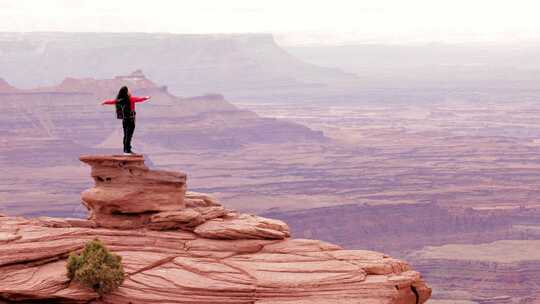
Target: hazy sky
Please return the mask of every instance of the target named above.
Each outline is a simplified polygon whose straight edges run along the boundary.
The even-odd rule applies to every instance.
[[[444,0],[276,0],[77,0],[0,0],[0,31],[75,31],[211,33],[270,32],[276,34],[281,44],[318,43],[383,42],[402,43],[439,41],[440,42],[537,40],[540,36],[540,0]]]

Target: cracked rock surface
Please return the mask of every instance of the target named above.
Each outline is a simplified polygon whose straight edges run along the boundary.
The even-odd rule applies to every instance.
[[[95,187],[83,193],[82,197],[91,214],[88,220],[52,218],[45,217],[30,219],[0,215],[0,301],[44,301],[64,303],[229,303],[286,304],[379,303],[413,304],[426,302],[431,292],[419,274],[406,263],[377,252],[357,250],[345,250],[336,245],[316,240],[290,239],[287,225],[280,221],[226,210],[217,200],[205,194],[186,192],[185,174],[162,171],[154,172],[145,167],[142,157],[127,158],[116,156],[92,156],[81,159],[92,166],[92,175],[96,181]],[[101,298],[91,290],[67,279],[65,266],[68,253],[82,249],[85,243],[96,238],[102,240],[110,250],[121,256],[126,273],[126,279],[119,289]],[[134,185],[141,181],[136,178],[144,179],[152,184],[133,189],[114,181],[134,179]],[[143,199],[132,195],[133,191],[144,191]],[[127,187],[118,194],[114,194],[116,187]],[[150,200],[146,211],[144,207],[146,200]],[[127,161],[123,167],[118,164]],[[163,202],[163,208],[156,201]]]

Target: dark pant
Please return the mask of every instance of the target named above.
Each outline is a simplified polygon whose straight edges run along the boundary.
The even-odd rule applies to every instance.
[[[134,117],[132,118],[124,118],[122,123],[123,125],[124,136],[123,139],[123,143],[124,149],[123,147],[124,152],[131,152],[131,142],[135,128],[135,119]]]

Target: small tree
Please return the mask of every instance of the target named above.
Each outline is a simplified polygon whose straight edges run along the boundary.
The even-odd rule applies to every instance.
[[[89,287],[101,295],[105,294],[114,290],[120,286],[124,280],[124,272],[120,256],[112,253],[108,250],[100,240],[96,239],[87,243],[80,256],[74,253],[70,254],[67,264],[67,274],[70,279],[78,281],[84,285]]]

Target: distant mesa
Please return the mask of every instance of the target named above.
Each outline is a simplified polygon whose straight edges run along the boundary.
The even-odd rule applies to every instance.
[[[109,96],[113,93],[117,92],[120,87],[124,85],[132,87],[136,90],[153,90],[166,91],[166,86],[162,86],[160,87],[148,79],[141,70],[136,70],[130,74],[121,76],[117,76],[111,79],[79,78],[67,77],[58,84],[59,85],[38,87],[30,89],[19,89],[12,86],[3,79],[0,78],[0,93],[32,93],[36,94],[57,93],[75,93],[89,94],[101,96]]]
[[[114,77],[123,81],[130,81],[134,82],[138,81],[142,81],[146,80],[146,77],[142,71],[141,69],[137,70],[128,75],[122,76],[118,76]]]
[[[19,217],[0,216],[0,284],[0,301],[52,301],[60,303],[222,303],[294,303],[319,304],[328,303],[411,304],[426,303],[432,292],[419,275],[407,263],[376,252],[357,250],[345,250],[336,245],[316,240],[291,239],[288,226],[284,222],[229,210],[211,196],[187,191],[187,177],[184,173],[150,169],[145,165],[143,156],[103,155],[83,155],[79,159],[90,166],[95,185],[82,193],[82,202],[90,211],[89,219],[47,218],[26,219]],[[66,258],[70,252],[81,250],[86,242],[99,237],[114,253],[122,256],[126,279],[119,289],[101,298],[92,290],[68,280],[65,272]]]
[[[225,99],[223,95],[221,94],[210,93],[200,96],[196,96],[184,98],[188,101],[195,101],[193,102],[200,101],[214,100],[213,101],[219,100],[223,100]]]
[[[0,33],[0,54],[0,70],[11,78],[6,79],[15,85],[25,87],[50,86],[61,81],[67,74],[77,78],[90,77],[98,79],[110,78],[119,73],[127,76],[134,68],[142,70],[159,83],[166,83],[172,93],[185,96],[203,95],[207,92],[219,92],[233,98],[250,95],[277,100],[276,93],[293,88],[298,90],[315,88],[339,81],[356,81],[357,77],[336,69],[321,67],[307,63],[291,55],[278,45],[271,34],[245,34],[201,35],[123,33]],[[136,80],[138,75],[134,74],[121,80]]]
[[[66,91],[79,91],[96,93],[101,94],[113,92],[117,91],[120,87],[125,85],[135,90],[146,90],[150,89],[155,90],[161,88],[147,78],[141,70],[136,70],[130,74],[117,76],[111,79],[80,78],[71,78],[71,77],[64,79],[57,87],[49,87],[53,90]]]
[[[8,82],[0,77],[0,94],[10,94],[31,93],[35,94],[62,93],[75,93],[92,95],[98,98],[109,98],[116,95],[117,91],[123,86],[128,86],[133,93],[140,94],[144,93],[149,94],[165,95],[167,98],[180,99],[179,97],[172,95],[168,92],[167,86],[163,85],[158,85],[151,80],[147,78],[143,71],[139,69],[125,75],[120,75],[109,79],[83,78],[65,77],[58,85],[38,87],[30,89],[20,89],[10,85]],[[182,98],[187,101],[225,101],[225,97],[221,94],[213,93],[204,94],[204,95]]]

